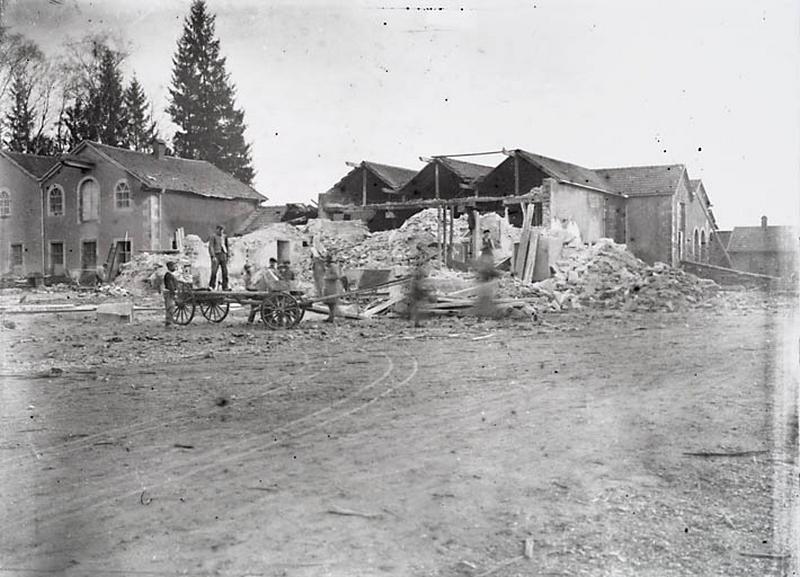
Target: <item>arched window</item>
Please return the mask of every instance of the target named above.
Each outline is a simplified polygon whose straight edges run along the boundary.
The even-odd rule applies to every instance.
[[[62,216],[64,207],[64,198],[63,189],[58,185],[52,185],[48,192],[48,214],[51,216]]]
[[[699,230],[695,228],[693,235],[693,248],[692,252],[693,260],[698,260],[700,252]]]
[[[81,182],[78,188],[79,212],[79,221],[82,222],[90,221],[99,219],[99,187],[98,182],[91,178],[87,178]]]
[[[11,216],[11,203],[10,194],[6,191],[0,191],[0,218],[7,218]]]
[[[131,194],[129,184],[124,180],[120,180],[115,187],[115,207],[118,209],[130,208],[131,204]]]

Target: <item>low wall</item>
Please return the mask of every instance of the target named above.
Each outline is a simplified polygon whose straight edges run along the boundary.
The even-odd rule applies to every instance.
[[[699,277],[713,280],[720,285],[742,285],[752,287],[776,287],[784,283],[781,278],[775,277],[731,269],[708,264],[683,260],[681,263],[681,267],[684,271],[695,275]]]

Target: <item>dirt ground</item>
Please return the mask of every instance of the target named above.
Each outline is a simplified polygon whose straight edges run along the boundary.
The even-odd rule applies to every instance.
[[[2,328],[0,395],[0,576],[59,575],[386,576],[753,576],[794,575],[797,570],[797,342],[798,314],[790,304],[773,302],[738,309],[646,314],[584,311],[546,316],[544,323],[438,318],[415,330],[402,320],[349,321],[332,326],[309,320],[296,329],[274,332],[244,325],[246,311],[238,311],[218,326],[199,320],[187,327],[165,331],[156,312],[140,314],[133,325],[107,325],[81,314],[9,316],[15,326]],[[525,539],[532,540],[531,558],[523,556]]]

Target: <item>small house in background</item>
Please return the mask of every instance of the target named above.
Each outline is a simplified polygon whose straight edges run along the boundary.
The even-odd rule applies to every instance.
[[[67,271],[74,277],[78,272],[91,273],[103,264],[110,275],[136,251],[172,250],[176,230],[206,238],[212,233],[216,224],[221,224],[233,231],[266,199],[252,188],[208,162],[166,156],[164,143],[156,140],[151,154],[84,141],[63,157],[41,179],[45,210],[41,234],[44,244],[44,274],[57,276]]]
[[[39,179],[59,161],[56,157],[42,156],[4,151],[0,151],[0,275],[26,276],[42,275],[43,252],[42,247],[42,197]]]
[[[767,217],[761,216],[761,226],[743,227],[733,227],[727,247],[733,267],[738,270],[778,277],[789,278],[796,277],[800,263],[800,231],[794,227],[769,225]]]
[[[415,211],[403,211],[397,212],[367,208],[358,211],[358,206],[391,202],[399,200],[395,193],[417,174],[416,170],[366,161],[357,164],[347,163],[353,169],[325,193],[319,194],[319,217],[331,220],[363,220],[371,231],[385,230],[397,227]],[[341,206],[348,206],[346,210]]]

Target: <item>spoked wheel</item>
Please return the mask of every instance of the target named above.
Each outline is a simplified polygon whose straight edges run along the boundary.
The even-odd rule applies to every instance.
[[[225,319],[229,311],[229,303],[218,300],[213,300],[205,302],[199,302],[200,313],[210,322],[219,323]]]
[[[299,323],[305,312],[298,301],[292,295],[282,292],[277,292],[267,296],[262,302],[260,308],[262,321],[271,329],[286,328],[290,328]]]
[[[172,317],[174,322],[180,325],[188,325],[192,320],[195,314],[195,306],[193,302],[186,300],[176,300],[172,313]]]

